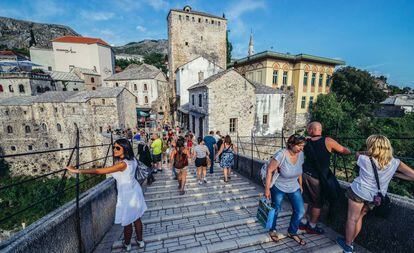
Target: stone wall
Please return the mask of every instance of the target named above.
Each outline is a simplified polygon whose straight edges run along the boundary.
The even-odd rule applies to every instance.
[[[109,143],[110,139],[102,135],[110,124],[113,129],[120,128],[135,127],[137,122],[134,100],[135,96],[126,89],[115,98],[91,98],[88,102],[80,103],[37,103],[30,105],[0,106],[0,146],[5,155],[13,154],[74,147],[76,139],[76,125],[80,131],[80,146],[100,145]],[[5,158],[11,165],[11,175],[38,175],[64,168],[69,157],[71,150],[63,151],[39,155],[22,156],[14,158]],[[95,148],[80,149],[80,161],[85,162],[104,157],[108,148],[100,146]],[[102,163],[102,161],[85,165],[89,167]],[[12,127],[13,133],[7,133],[7,126]],[[26,125],[31,130],[26,134]]]
[[[256,104],[255,91],[255,87],[241,75],[234,70],[230,70],[225,74],[208,85],[208,130],[220,131],[224,135],[229,134],[235,136],[237,132],[239,136],[249,136],[253,129],[255,118]],[[237,118],[237,125],[236,132],[230,133],[230,118]]]
[[[17,233],[8,240],[0,243],[0,252],[11,253],[33,253],[56,252],[78,252],[79,241],[76,226],[76,205],[75,201],[71,201],[58,209],[50,213],[25,229]],[[113,224],[116,202],[116,191],[114,179],[109,178],[82,194],[79,204],[80,212],[81,242],[83,250],[88,253],[93,251],[93,250]]]
[[[16,73],[0,73],[0,84],[3,88],[3,92],[0,92],[0,98],[4,98],[18,96],[27,96],[36,95],[42,93],[47,90],[57,90],[53,85],[53,81],[49,75],[40,75],[23,72],[23,73],[20,72]],[[19,90],[19,85],[23,85],[23,92]],[[11,86],[11,92],[9,86]]]

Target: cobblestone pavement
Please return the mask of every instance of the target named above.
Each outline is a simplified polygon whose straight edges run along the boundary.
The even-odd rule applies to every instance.
[[[172,179],[171,170],[167,169],[155,175],[156,181],[150,186],[143,186],[144,193],[148,208],[142,219],[144,226],[144,240],[146,244],[145,248],[138,248],[133,239],[131,252],[147,252],[151,253],[172,252],[272,252],[342,252],[335,242],[336,234],[328,228],[322,225],[327,231],[324,236],[303,234],[303,239],[307,242],[306,246],[301,246],[291,239],[285,238],[277,243],[272,242],[267,232],[255,219],[258,201],[263,192],[261,188],[236,173],[232,173],[230,183],[224,183],[222,171],[215,167],[215,173],[207,175],[207,184],[197,185],[194,167],[189,166],[187,179],[186,194],[182,196],[178,195],[177,181]],[[115,225],[107,233],[95,250],[96,253],[125,252],[122,248],[122,226]],[[278,222],[278,232],[286,234],[291,212],[288,204],[284,203],[282,211],[279,215]]]

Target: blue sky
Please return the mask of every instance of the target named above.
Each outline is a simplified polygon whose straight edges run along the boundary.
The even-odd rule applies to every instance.
[[[218,15],[226,14],[230,31],[230,39],[234,47],[233,56],[237,58],[246,56],[250,30],[253,29],[254,37],[255,51],[273,50],[278,52],[303,53],[335,58],[344,60],[349,65],[367,70],[376,75],[386,75],[391,83],[400,86],[410,86],[414,88],[414,68],[412,63],[414,59],[414,1],[406,0],[350,0],[346,1],[286,0],[198,0],[178,1],[156,0],[73,0],[69,1],[47,0],[0,0],[0,16],[10,17],[34,21],[68,25],[84,36],[99,37],[114,45],[120,45],[133,41],[167,38],[166,17],[170,8],[181,8],[187,4],[198,10]]]

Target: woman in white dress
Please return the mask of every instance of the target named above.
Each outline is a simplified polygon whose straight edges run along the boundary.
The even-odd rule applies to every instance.
[[[142,237],[142,225],[141,218],[147,208],[141,187],[137,180],[135,178],[135,172],[137,165],[133,150],[130,143],[127,139],[120,139],[115,142],[113,147],[114,151],[114,156],[118,161],[115,165],[108,167],[97,169],[86,169],[78,170],[71,166],[66,167],[70,172],[82,174],[111,174],[116,181],[118,191],[115,218],[115,224],[121,224],[124,228],[124,246],[128,252],[131,248],[132,224],[134,224],[137,238],[137,243],[139,247],[144,247],[144,243]]]

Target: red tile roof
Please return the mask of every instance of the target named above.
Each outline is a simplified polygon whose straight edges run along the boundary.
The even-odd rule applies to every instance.
[[[63,36],[53,40],[53,42],[59,42],[72,43],[91,44],[95,44],[95,43],[107,46],[111,46],[110,45],[101,39],[97,38],[84,37],[78,36]]]
[[[1,51],[0,50],[0,55],[16,55],[13,51],[5,50]]]

